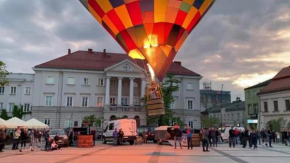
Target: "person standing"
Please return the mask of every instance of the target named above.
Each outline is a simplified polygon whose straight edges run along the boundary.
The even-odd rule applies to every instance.
[[[219,140],[220,134],[219,130],[217,129],[219,128],[215,128],[216,138],[216,146],[217,148],[217,144]]]
[[[95,137],[96,133],[95,129],[92,129],[91,134],[93,138],[92,137],[93,141],[93,146],[95,146]]]
[[[147,131],[144,129],[142,133],[143,143],[147,143],[147,139],[148,135]]]
[[[264,135],[265,139],[264,137],[264,142],[268,148],[269,138],[269,134],[268,129],[265,129],[264,133],[265,137]]]
[[[209,134],[208,138],[209,142],[209,145],[212,146],[212,136],[211,138],[212,132],[212,128],[209,128]]]
[[[69,146],[73,146],[74,133],[72,128],[71,130],[70,128],[69,137],[68,135],[69,139]]]
[[[209,142],[208,138],[209,139],[208,137],[209,133],[208,129],[203,129],[201,130],[202,144],[203,148],[203,152],[209,152],[208,148],[209,144],[208,140]],[[205,148],[206,146],[206,150]]]
[[[13,135],[13,141],[12,150],[14,150],[18,149],[19,142],[21,131],[19,126],[15,131]]]
[[[273,140],[272,136],[272,132],[271,129],[268,129],[269,139],[269,146],[272,147],[271,142],[272,144],[272,138]]]
[[[252,143],[254,147],[253,149],[257,149],[257,134],[255,130],[254,129],[251,133]]]
[[[259,145],[261,145],[261,132],[257,130],[256,134],[257,132],[257,144],[259,141]]]
[[[39,147],[39,144],[40,142],[38,138],[39,138],[39,131],[35,129],[34,132],[34,139],[35,137],[34,141],[34,145],[37,147]]]
[[[114,138],[113,142],[115,146],[116,145],[117,147],[118,143],[118,131],[116,127],[113,133],[113,140]]]
[[[249,130],[249,135],[248,139],[249,143],[249,148],[252,148],[252,133],[251,135],[252,131],[253,130]]]
[[[193,130],[189,127],[187,125],[185,130],[187,135],[188,151],[191,147],[191,151],[193,148],[193,141],[192,143]]]
[[[276,132],[276,144],[279,144],[280,142],[280,132]]]
[[[282,142],[286,145],[284,146],[288,146],[288,145],[287,141],[288,137],[286,129],[284,129],[282,133]]]
[[[232,126],[231,129],[229,131],[229,145],[230,149],[233,144],[233,148],[235,148],[235,142],[236,144],[234,137],[235,137],[234,132],[234,130]]]
[[[121,144],[122,146],[123,142],[124,133],[121,127],[118,134],[120,146]]]
[[[243,135],[243,148],[246,148],[248,139],[249,132],[247,128],[246,127]]]
[[[5,132],[5,127],[2,127],[0,131],[0,152],[3,152],[3,150],[5,146],[6,133]]]
[[[179,142],[181,150],[182,148],[181,140],[182,134],[182,132],[180,130],[178,125],[175,125],[174,131],[175,137],[174,136],[175,140],[175,148],[176,150],[176,146],[177,140]]]
[[[21,147],[19,151],[22,152],[22,148],[23,150],[26,146],[27,138],[27,131],[24,129],[22,129],[20,136],[21,143]]]
[[[217,146],[217,142],[216,129],[214,128],[212,128],[211,136],[212,140],[212,145],[213,147]]]
[[[44,131],[45,145],[45,151],[51,150],[50,149],[50,145],[49,141],[50,137],[49,131]]]

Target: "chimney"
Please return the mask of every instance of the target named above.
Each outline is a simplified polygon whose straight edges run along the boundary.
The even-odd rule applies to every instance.
[[[181,61],[175,61],[173,62],[181,66],[181,64],[182,66]]]
[[[68,49],[68,54],[71,54],[71,49]]]
[[[93,53],[93,49],[90,49],[89,47],[88,51],[89,53]]]
[[[103,52],[104,55],[106,55],[106,49],[104,49]]]

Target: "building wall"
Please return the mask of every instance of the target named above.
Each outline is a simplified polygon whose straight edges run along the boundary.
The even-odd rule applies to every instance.
[[[237,126],[237,124],[240,124],[240,126],[244,126],[246,125],[245,118],[245,111],[243,110],[234,110],[230,111],[225,109],[225,108],[220,109],[223,111],[219,112],[209,112],[209,117],[215,117],[221,120],[219,121],[222,122],[223,126]],[[239,117],[238,115],[239,113]],[[232,116],[233,114],[233,118]]]
[[[281,117],[285,119],[286,121],[286,125],[283,127],[287,127],[290,128],[290,111],[288,110],[286,110],[286,105],[285,100],[290,100],[290,91],[282,91],[284,92],[280,92],[265,94],[260,95],[261,103],[260,102],[261,107],[262,115],[261,113],[260,127],[261,129],[267,127],[267,122],[273,119],[279,118]],[[278,111],[274,111],[274,101],[278,101]],[[268,108],[268,112],[265,112],[265,107],[264,102],[267,102]]]
[[[204,109],[208,109],[216,106],[221,104],[221,99],[223,105],[230,103],[231,103],[231,93],[228,91],[223,91],[221,96],[221,91],[211,90],[200,90],[200,99],[201,105]]]

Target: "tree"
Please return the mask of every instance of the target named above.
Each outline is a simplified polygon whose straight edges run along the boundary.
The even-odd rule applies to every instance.
[[[281,117],[279,118],[273,119],[267,122],[267,126],[273,131],[280,132],[283,127],[285,126],[286,122],[287,121],[283,118]]]
[[[88,122],[91,124],[89,125],[96,126],[101,126],[101,124],[103,120],[103,118],[101,117],[98,118],[94,115],[88,115],[90,116],[85,116],[82,121],[83,122]]]
[[[172,125],[173,123],[173,122],[178,124],[181,126],[185,125],[184,124],[180,117],[173,117],[174,113],[170,108],[171,103],[174,102],[174,98],[172,95],[172,93],[178,91],[180,81],[174,78],[174,74],[170,73],[168,74],[167,75],[167,79],[162,85],[162,90],[164,103],[165,109],[165,115],[154,117],[147,117],[147,123],[150,124],[158,124],[159,126],[166,125]],[[145,97],[145,101],[146,103],[146,99]]]
[[[215,117],[206,117],[202,116],[201,119],[201,124],[202,128],[206,128],[218,126],[220,122],[220,119]]]
[[[4,62],[0,61],[0,86],[3,86],[8,83],[8,79],[7,81],[6,77],[9,73],[6,69],[6,64]]]
[[[6,109],[2,109],[0,117],[1,118],[4,120],[7,120],[11,118],[11,117],[8,116]]]
[[[13,112],[12,113],[13,117],[18,117],[16,118],[22,119],[24,113],[23,112],[23,107],[21,104],[20,109],[16,104],[13,109]]]

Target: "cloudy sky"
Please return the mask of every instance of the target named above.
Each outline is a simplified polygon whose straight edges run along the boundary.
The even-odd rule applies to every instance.
[[[217,0],[212,8],[191,34],[177,55],[176,60],[182,61],[182,65],[202,75],[204,79],[200,82],[209,81],[213,82],[213,89],[220,89],[222,84],[224,84],[224,89],[232,91],[232,99],[239,95],[244,96],[243,88],[259,83],[272,77],[282,68],[290,65],[290,0]],[[116,42],[98,23],[80,3],[78,0],[0,0],[0,60],[3,60],[7,65],[7,69],[11,72],[33,73],[32,67],[36,65],[61,56],[67,54],[67,49],[70,48],[74,51],[92,48],[97,51],[101,51],[105,48],[110,52],[124,52]]]

